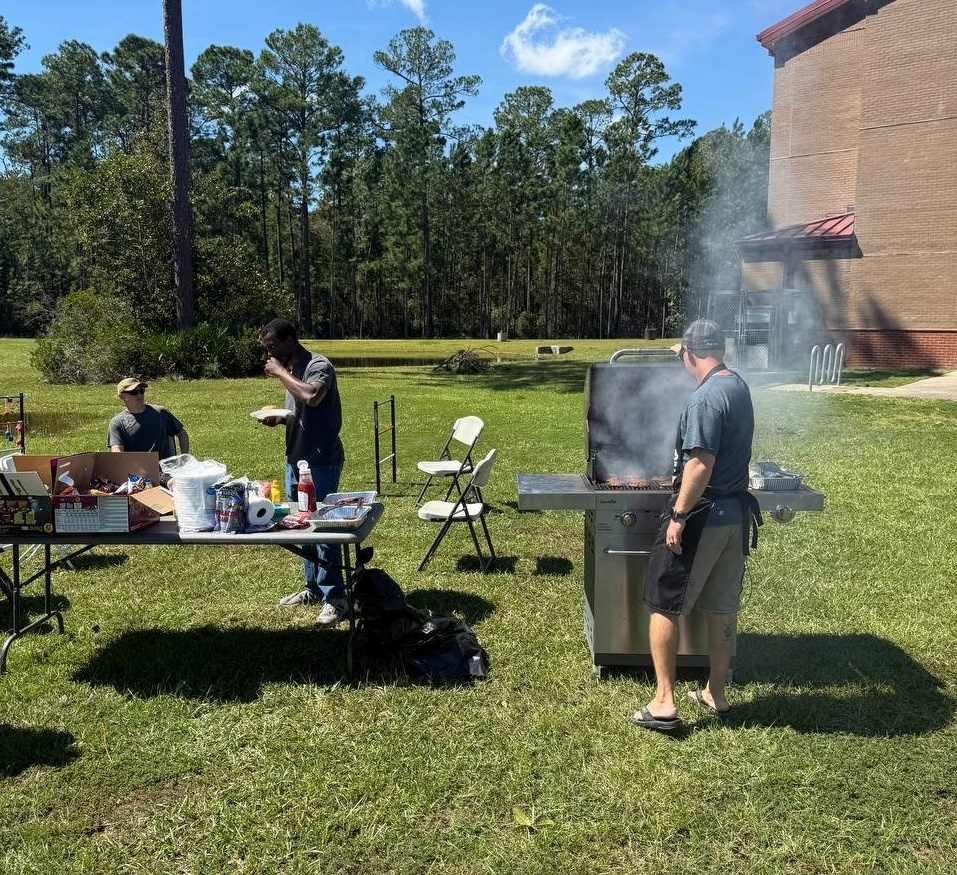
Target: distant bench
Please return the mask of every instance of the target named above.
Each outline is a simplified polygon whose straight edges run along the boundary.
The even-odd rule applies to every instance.
[[[573,348],[572,346],[550,345],[552,346],[545,345],[547,346],[537,346],[535,352],[536,356],[564,354],[570,352]]]

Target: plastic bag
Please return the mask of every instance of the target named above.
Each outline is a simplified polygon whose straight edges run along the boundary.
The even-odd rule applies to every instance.
[[[216,497],[215,484],[226,476],[227,470],[223,463],[210,459],[201,461],[189,454],[184,454],[160,460],[161,471],[170,476],[169,487],[173,496],[175,512],[180,531],[213,531],[216,526]]]
[[[224,483],[220,483],[215,488],[215,509],[216,523],[215,530],[225,533],[241,533],[245,531],[246,525],[247,501],[246,493],[248,484],[240,479]]]

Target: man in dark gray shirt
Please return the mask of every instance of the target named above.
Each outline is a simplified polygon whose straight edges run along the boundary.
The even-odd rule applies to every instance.
[[[267,354],[264,371],[284,385],[286,410],[293,411],[284,417],[270,417],[260,420],[267,426],[286,426],[286,489],[290,500],[294,502],[298,477],[297,464],[301,459],[308,463],[315,486],[316,500],[321,501],[328,494],[337,492],[345,457],[340,435],[342,424],[342,410],[336,372],[329,359],[305,348],[299,340],[295,326],[283,319],[274,319],[261,328],[260,341]],[[315,549],[320,563],[304,559],[305,588],[280,599],[280,604],[289,607],[323,605],[316,622],[318,626],[334,626],[344,617],[347,608],[343,583],[341,546],[337,545],[321,545]]]
[[[697,384],[679,421],[675,450],[675,492],[651,550],[643,598],[650,608],[649,641],[656,677],[656,696],[630,718],[636,725],[661,731],[672,731],[682,726],[674,696],[679,635],[678,619],[696,608],[706,614],[709,638],[709,680],[703,688],[690,691],[687,696],[700,707],[722,718],[729,714],[725,685],[734,649],[737,615],[752,522],[760,525],[760,513],[747,488],[755,418],[748,385],[723,363],[725,343],[721,327],[711,320],[699,319],[692,323],[674,349]]]
[[[158,452],[160,460],[177,455],[175,443],[178,439],[181,455],[189,452],[189,437],[182,423],[167,409],[161,406],[146,403],[144,394],[149,385],[135,378],[126,378],[117,384],[117,396],[123,403],[126,409],[112,418],[109,424],[107,444],[112,452],[134,451],[143,452]]]

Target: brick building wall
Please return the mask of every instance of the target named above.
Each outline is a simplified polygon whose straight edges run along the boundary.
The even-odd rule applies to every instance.
[[[854,209],[859,254],[851,258],[814,260],[792,255],[789,262],[743,264],[743,288],[801,287],[813,290],[826,328],[848,344],[848,362],[856,364],[957,367],[957,0],[850,0],[847,4],[774,45],[775,68],[768,208],[772,226],[783,227]]]

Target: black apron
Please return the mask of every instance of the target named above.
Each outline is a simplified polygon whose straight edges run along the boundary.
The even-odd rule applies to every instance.
[[[741,502],[741,512],[744,556],[749,555],[750,549],[757,547],[757,527],[764,523],[757,500],[749,491],[721,493],[707,486],[702,496],[689,512],[681,537],[682,554],[674,554],[665,544],[666,533],[671,520],[671,511],[675,504],[681,485],[680,474],[676,471],[674,492],[660,519],[649,557],[648,571],[645,579],[644,600],[651,607],[665,614],[679,614],[683,607],[691,570],[704,527],[716,498],[738,497]],[[676,434],[675,448],[676,460],[680,458],[683,450],[680,434]],[[721,363],[709,371],[699,385],[703,385],[714,373],[727,368]],[[748,536],[749,528],[751,532],[750,546]]]

